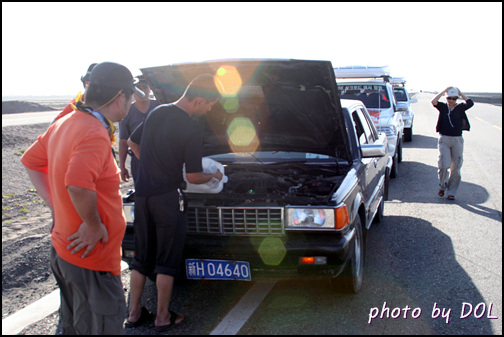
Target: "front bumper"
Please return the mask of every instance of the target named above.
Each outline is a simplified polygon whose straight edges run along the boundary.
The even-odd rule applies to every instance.
[[[249,262],[253,280],[261,278],[286,279],[302,277],[316,278],[321,277],[335,277],[341,273],[351,257],[353,241],[355,230],[351,228],[344,233],[333,233],[325,232],[311,233],[289,232],[282,236],[263,236],[259,237],[249,236],[220,236],[193,234],[188,233],[185,245],[184,260],[188,258],[195,259],[210,259]],[[123,258],[126,262],[130,262],[134,251],[134,240],[132,232],[127,230],[123,242]],[[317,257],[317,261],[323,261],[326,263],[303,264],[299,262],[301,257]]]
[[[388,150],[389,156],[393,158],[395,156],[397,140],[397,135],[393,135],[395,136],[387,137],[388,141]]]
[[[413,116],[405,116],[403,115],[404,128],[412,128],[413,124]]]

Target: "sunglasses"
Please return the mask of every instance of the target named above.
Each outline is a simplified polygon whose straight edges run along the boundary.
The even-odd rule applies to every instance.
[[[456,100],[459,98],[457,97],[447,97],[448,100]]]

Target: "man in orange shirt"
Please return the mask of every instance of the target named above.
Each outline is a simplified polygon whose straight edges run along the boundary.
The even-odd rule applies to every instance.
[[[113,123],[122,120],[126,115],[131,104],[133,91],[142,92],[135,87],[133,76],[127,68],[116,63],[106,62],[96,65],[91,74],[85,102],[77,102],[76,111],[55,121],[28,149],[21,159],[33,184],[53,213],[51,266],[60,289],[61,307],[60,311],[64,334],[122,334],[122,325],[126,311],[124,291],[120,277],[121,243],[125,231],[126,223],[122,207],[122,197],[120,191],[120,171],[111,151],[111,141],[113,137]]]

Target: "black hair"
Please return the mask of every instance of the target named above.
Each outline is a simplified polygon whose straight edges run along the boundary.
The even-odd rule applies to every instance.
[[[217,79],[211,74],[201,74],[192,80],[187,87],[184,93],[184,97],[191,101],[198,97],[204,98],[206,102],[211,102],[217,100],[220,96],[220,92],[218,87],[216,83]]]

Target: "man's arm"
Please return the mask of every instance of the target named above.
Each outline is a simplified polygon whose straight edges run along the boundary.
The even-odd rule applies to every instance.
[[[144,124],[142,121],[142,123],[138,125],[136,129],[132,132],[127,142],[128,146],[130,147],[137,159],[140,159],[140,145],[141,139],[143,132],[143,128]]]
[[[444,91],[440,92],[431,102],[433,106],[436,106],[437,105],[440,98],[451,88],[453,87],[447,87]]]
[[[97,204],[97,196],[95,191],[89,190],[81,187],[69,185],[67,189],[73,204],[76,210],[83,222],[80,226],[77,232],[68,237],[68,241],[74,241],[68,245],[67,249],[73,249],[71,254],[75,254],[84,248],[87,248],[82,255],[84,259],[93,249],[100,240],[105,244],[108,240],[108,233],[99,216],[96,204]]]
[[[131,138],[130,137],[127,141],[127,144],[131,149],[134,154],[137,158],[138,159],[140,159],[140,145],[131,140]]]
[[[120,139],[119,144],[119,165],[121,173],[121,180],[127,182],[130,177],[128,169],[126,167],[126,163],[128,148],[128,143],[127,139]]]
[[[188,182],[192,184],[202,184],[206,183],[212,179],[212,178],[216,178],[220,181],[223,177],[222,171],[218,170],[217,171],[217,172],[213,174],[208,174],[203,172],[191,173],[186,173],[186,177]]]
[[[467,102],[467,100],[471,99],[470,98],[462,93],[459,88],[459,92],[460,96],[463,100]]]
[[[52,213],[54,212],[53,207],[50,187],[49,182],[48,174],[41,172],[29,169],[25,167],[27,171],[29,177],[35,188],[44,201],[50,209]]]

